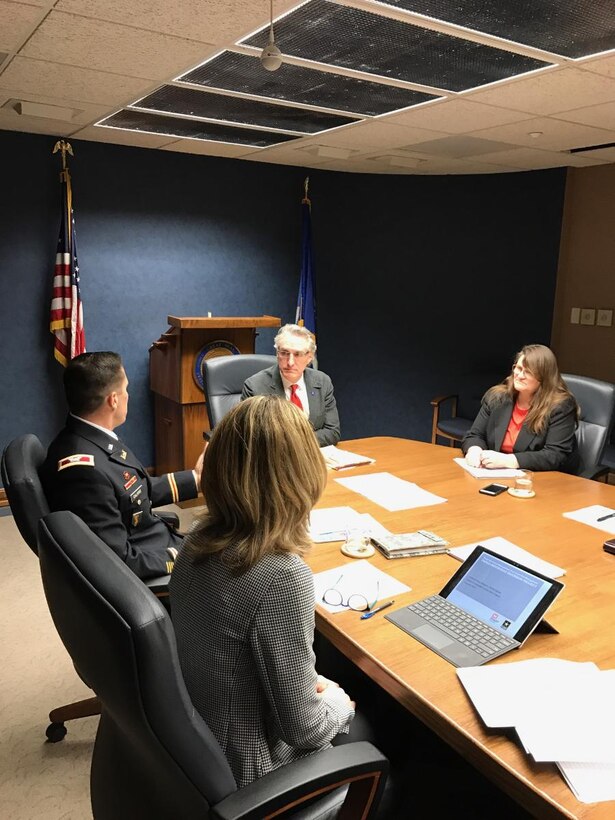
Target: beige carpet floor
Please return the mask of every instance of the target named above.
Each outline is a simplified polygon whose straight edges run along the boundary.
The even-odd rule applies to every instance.
[[[10,515],[0,517],[0,670],[0,819],[5,820],[88,820],[92,817],[89,798],[89,767],[98,721],[97,716],[67,722],[68,733],[63,741],[53,744],[46,742],[45,732],[50,709],[92,696],[92,692],[79,679],[53,625],[44,596],[37,558],[25,545]],[[182,528],[186,528],[199,508],[183,510],[169,506],[180,515]]]

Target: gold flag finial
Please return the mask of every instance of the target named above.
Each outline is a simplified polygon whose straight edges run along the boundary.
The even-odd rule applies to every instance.
[[[62,154],[62,170],[67,170],[66,159],[66,154],[68,153],[72,156],[74,156],[72,146],[67,140],[61,139],[55,143],[52,153],[55,154],[59,149]]]
[[[309,176],[307,176],[304,181],[304,197],[302,201],[304,203],[308,202],[307,203],[309,204],[308,192],[309,186]]]

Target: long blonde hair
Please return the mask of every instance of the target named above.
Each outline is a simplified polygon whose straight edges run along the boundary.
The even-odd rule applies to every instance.
[[[326,483],[326,467],[312,428],[302,412],[286,399],[276,396],[255,396],[242,402],[230,411],[215,428],[205,454],[202,484],[207,510],[199,527],[189,540],[196,564],[208,554],[220,552],[233,545],[232,554],[223,556],[238,573],[245,571],[267,553],[288,552],[303,555],[312,546],[307,527],[310,511],[323,493]]]
[[[533,396],[525,422],[529,429],[534,433],[542,433],[554,408],[559,404],[568,400],[573,402],[576,407],[577,420],[579,415],[579,409],[575,399],[562,380],[554,353],[548,347],[538,344],[531,344],[523,347],[515,356],[513,366],[523,357],[525,369],[539,382],[539,387]],[[517,392],[514,388],[514,380],[512,372],[502,384],[494,386],[487,391],[486,398],[503,398],[507,396],[514,402],[517,397]]]

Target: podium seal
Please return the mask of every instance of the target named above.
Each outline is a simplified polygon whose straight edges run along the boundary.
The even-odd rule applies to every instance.
[[[233,344],[224,340],[215,340],[203,346],[196,356],[193,369],[193,379],[202,391],[204,388],[202,370],[203,361],[223,356],[240,354],[239,349]]]

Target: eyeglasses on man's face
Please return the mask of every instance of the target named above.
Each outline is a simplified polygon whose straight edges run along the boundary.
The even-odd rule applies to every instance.
[[[379,580],[376,584],[376,597],[370,604],[368,600],[362,593],[351,593],[345,602],[341,591],[337,587],[344,575],[340,575],[334,586],[324,591],[322,597],[322,601],[331,606],[342,606],[352,610],[362,612],[369,611],[374,607],[378,600],[379,594]]]
[[[303,359],[309,356],[309,351],[300,351],[290,350],[283,348],[279,348],[277,351],[277,356],[282,359],[289,359],[291,356],[296,359]]]

